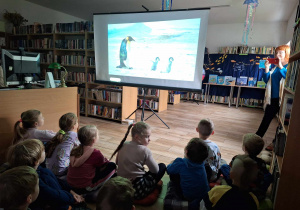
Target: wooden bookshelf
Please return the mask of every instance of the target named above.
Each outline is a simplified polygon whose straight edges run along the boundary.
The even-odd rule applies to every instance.
[[[180,94],[174,94],[173,91],[169,91],[168,94],[168,104],[170,104],[175,105],[180,103]]]
[[[167,109],[168,99],[168,91],[166,90],[162,90],[150,88],[145,88],[146,93],[145,98],[146,102],[148,99],[150,102],[150,106],[153,110],[159,112],[163,111]],[[141,91],[143,90],[140,88],[139,88],[137,101],[138,99],[138,105],[142,103],[143,96]],[[152,91],[153,93],[151,94],[148,92]],[[151,107],[151,103],[153,103],[153,106]],[[147,107],[145,107],[145,110],[147,110]],[[155,102],[155,106],[154,104]]]

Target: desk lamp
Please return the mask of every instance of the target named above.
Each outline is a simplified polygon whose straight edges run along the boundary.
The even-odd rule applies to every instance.
[[[64,70],[64,74],[62,71],[61,74],[61,85],[58,87],[67,87],[65,83],[65,77],[67,76],[67,72],[66,68],[61,65],[61,64],[54,62],[55,63],[51,63],[48,67],[48,68],[53,69],[59,69],[63,68]]]

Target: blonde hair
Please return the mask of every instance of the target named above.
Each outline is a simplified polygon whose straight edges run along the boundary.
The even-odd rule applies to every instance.
[[[29,195],[34,193],[36,189],[36,186],[38,182],[38,175],[35,169],[31,167],[27,166],[20,166],[8,170],[4,172],[0,175],[0,207],[6,210],[11,210],[18,209],[25,204]]]
[[[126,133],[124,137],[121,141],[119,145],[115,151],[113,153],[110,159],[111,160],[116,153],[121,149],[124,143],[125,142],[130,131],[131,129],[131,134],[133,139],[135,135],[143,135],[148,130],[152,128],[146,123],[141,121],[134,124],[129,125],[129,126]]]
[[[135,190],[132,186],[132,184],[128,179],[118,176],[107,181],[99,191],[97,199],[96,208],[98,210],[105,210],[108,208],[107,204],[110,208],[108,209],[115,210],[131,210],[133,205],[133,199]]]
[[[86,146],[91,146],[93,143],[95,138],[97,138],[98,130],[96,126],[92,125],[87,125],[79,129],[78,134],[78,140],[79,140],[81,144],[75,148],[71,151],[71,156],[79,157],[82,156],[83,152],[83,147]]]
[[[35,127],[35,123],[38,122],[38,117],[40,116],[41,112],[38,110],[27,110],[21,114],[21,119],[16,122],[14,126],[14,133],[13,144],[15,144],[19,142],[20,141],[24,140],[24,136],[26,135],[27,131],[29,128],[33,128]],[[21,121],[22,123],[22,128],[20,125]]]
[[[29,140],[22,141],[10,147],[7,156],[7,160],[11,167],[24,166],[24,165],[28,166],[33,167],[35,166],[37,161],[39,161],[42,155],[42,152],[44,152],[44,146],[42,142],[40,140],[36,139],[27,139]]]
[[[212,133],[214,130],[214,123],[208,118],[204,119],[202,119],[198,124],[198,128],[199,134],[203,136],[204,137],[208,138]]]
[[[256,157],[262,150],[264,146],[264,142],[262,138],[256,134],[252,133],[248,133],[243,136],[243,145],[246,151],[249,155],[251,157]]]
[[[278,51],[280,50],[285,51],[285,61],[288,62],[289,61],[290,53],[290,46],[288,45],[280,45],[282,46],[278,46],[275,50],[275,56],[277,52]]]
[[[77,122],[77,116],[73,113],[67,113],[60,117],[59,122],[59,126],[62,131],[67,132],[72,130],[74,126]],[[53,138],[51,141],[47,142],[45,150],[46,150],[46,157],[49,158],[51,157],[57,145],[58,145],[63,142],[65,134],[63,134],[60,130]]]
[[[244,189],[248,189],[251,183],[253,183],[257,177],[258,171],[257,165],[256,161],[255,161],[247,155],[237,155],[232,164],[231,172],[235,174],[235,176],[231,178],[236,181],[239,180],[240,182],[240,187]]]

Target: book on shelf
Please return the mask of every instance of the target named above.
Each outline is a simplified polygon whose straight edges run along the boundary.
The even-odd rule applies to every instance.
[[[292,109],[294,96],[291,94],[285,94],[284,97],[283,101],[282,108],[281,118],[284,124],[285,125],[289,125],[289,122]]]
[[[297,78],[299,73],[299,60],[296,61],[291,63],[290,63],[287,68],[287,71],[285,83],[285,87],[293,91],[295,90]]]
[[[209,83],[212,84],[217,84],[217,80],[218,76],[219,75],[211,74],[209,76]]]
[[[251,77],[249,77],[248,80],[248,86],[255,87],[257,82],[257,78]]]
[[[217,79],[217,84],[224,85],[225,83],[225,76],[218,76]]]
[[[236,85],[243,86],[247,86],[247,83],[248,77],[244,77],[240,76],[242,77],[237,78]]]
[[[121,109],[118,107],[111,107],[99,105],[93,104],[88,104],[88,114],[98,116],[107,118],[116,119],[120,120],[121,118]]]
[[[257,81],[257,87],[264,88],[265,88],[266,84],[264,81]]]

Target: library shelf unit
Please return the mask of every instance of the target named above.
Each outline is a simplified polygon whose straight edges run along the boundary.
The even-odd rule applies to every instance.
[[[86,106],[85,115],[87,116],[100,117],[98,118],[108,119],[120,122],[124,121],[135,109],[136,105],[137,97],[137,87],[117,86],[107,85],[95,83],[87,83],[86,94],[85,101],[86,99]],[[135,113],[129,118],[131,119],[135,119]]]
[[[175,105],[180,103],[180,94],[175,94],[174,91],[168,91],[168,104],[170,104]]]
[[[284,152],[283,157],[273,155],[274,158],[272,162],[277,162],[279,170],[279,179],[274,180],[273,187],[275,187],[275,193],[274,210],[290,210],[299,208],[300,204],[300,194],[299,190],[300,186],[300,170],[299,157],[300,145],[299,141],[300,119],[300,81],[299,72],[300,54],[300,50],[296,48],[296,52],[293,54],[295,44],[296,45],[300,46],[300,40],[297,33],[295,33],[300,30],[298,23],[294,30],[294,36],[291,49],[291,56],[289,60],[289,64],[286,78],[285,83],[285,87],[283,93],[281,106],[279,114],[279,123],[281,124],[286,135],[286,140]],[[292,104],[292,108],[290,114],[289,125],[284,125],[285,119],[282,119],[282,112],[284,112],[285,103],[284,98],[288,94],[292,95],[293,100]],[[292,89],[289,82],[292,78],[293,82]],[[299,17],[299,11],[298,14],[295,21],[297,21]],[[298,12],[300,6],[298,5]],[[294,72],[294,74],[290,73]]]
[[[138,88],[137,106],[138,106],[142,105],[143,99],[143,90],[146,91],[145,96],[145,103],[146,103],[155,111],[159,112],[163,111],[167,109],[168,99],[168,92],[167,90],[163,90],[148,88]],[[146,110],[147,110],[146,106],[145,109]]]

